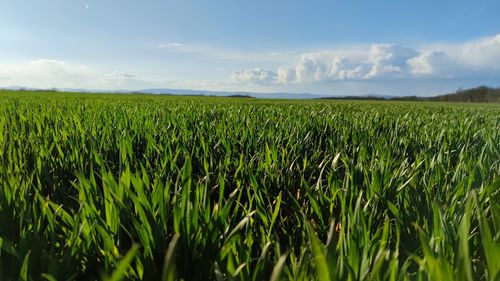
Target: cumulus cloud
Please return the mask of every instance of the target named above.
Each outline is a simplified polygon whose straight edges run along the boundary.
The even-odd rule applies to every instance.
[[[418,52],[411,49],[391,44],[374,44],[361,51],[358,49],[352,51],[346,50],[330,50],[313,53],[308,53],[301,55],[298,63],[294,66],[283,66],[278,68],[275,79],[272,82],[285,84],[292,83],[310,83],[328,81],[361,80],[380,78],[393,78],[406,75],[408,67],[406,63],[409,59],[418,55]],[[245,73],[252,70],[243,70],[238,73]],[[259,73],[266,72],[265,70],[259,69]],[[245,79],[240,79],[240,81],[245,81]]]
[[[278,69],[276,78],[276,82],[281,83],[287,84],[292,82],[296,80],[296,73],[295,69],[283,66],[279,68]]]
[[[243,70],[236,72],[237,80],[243,82],[265,81],[269,83],[285,84],[296,83],[311,83],[335,81],[378,80],[410,79],[415,77],[440,78],[456,78],[483,75],[500,75],[500,34],[495,36],[457,44],[439,45],[431,45],[418,49],[414,49],[394,44],[375,44],[364,46],[358,46],[351,48],[325,50],[318,52],[302,54],[296,65],[280,66],[276,72],[262,69],[255,69]]]
[[[484,38],[474,41],[468,42],[464,44],[459,49],[458,47],[459,51],[456,55],[452,53],[454,55],[465,65],[476,70],[500,70],[500,34],[496,35],[497,36]]]
[[[374,44],[367,48],[360,54],[359,50],[356,50],[351,53],[347,50],[339,51],[327,51],[303,54],[297,64],[293,67],[282,66],[278,69],[276,83],[310,83],[326,81],[361,80],[381,78],[394,78],[406,75],[408,66],[406,62],[419,54],[411,49],[391,44]]]
[[[275,81],[277,76],[275,72],[262,69],[263,68],[256,68],[254,69],[246,69],[238,71],[233,72],[232,74],[232,78],[237,81],[240,82],[246,82],[258,84],[265,84],[270,83]]]
[[[463,67],[459,65],[459,63],[454,61],[446,52],[440,51],[428,51],[430,52],[425,52],[407,61],[407,63],[410,67],[410,73],[414,76],[420,77],[425,76],[430,76],[444,78],[452,78],[459,74]]]
[[[363,76],[364,79],[381,78],[389,78],[391,77],[396,78],[404,77],[408,71],[407,61],[415,57],[419,54],[417,51],[406,47],[402,47],[394,44],[376,44],[371,46],[368,62],[370,71]]]
[[[370,47],[369,57],[368,61],[375,64],[386,64],[400,66],[404,65],[407,60],[414,57],[418,55],[418,52],[412,49],[406,47],[402,47],[395,44],[375,44]]]

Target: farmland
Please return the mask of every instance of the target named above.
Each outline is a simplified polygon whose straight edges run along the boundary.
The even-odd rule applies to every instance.
[[[500,105],[342,101],[281,101],[196,97],[2,92],[0,98],[0,280],[385,280],[500,280]]]

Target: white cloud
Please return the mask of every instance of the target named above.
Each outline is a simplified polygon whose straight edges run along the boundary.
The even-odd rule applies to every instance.
[[[256,68],[254,69],[247,69],[233,72],[232,77],[235,80],[239,82],[246,82],[258,84],[266,84],[274,82],[276,79],[276,73],[260,68]]]
[[[0,63],[0,87],[20,86],[25,87],[42,88],[46,89],[51,88],[69,88],[107,90],[114,90],[123,89],[136,90],[152,88],[185,88],[210,89],[214,90],[222,88],[226,90],[235,89],[235,85],[239,84],[242,89],[246,87],[234,81],[206,80],[171,80],[163,75],[151,76],[142,73],[138,74],[125,71],[110,71],[94,65],[89,66],[74,62],[43,58],[30,61],[13,63]]]
[[[408,71],[406,62],[419,54],[417,51],[406,47],[402,47],[394,44],[375,44],[371,46],[368,62],[371,70],[363,76],[363,79],[388,78],[398,78],[405,77]]]
[[[298,63],[294,67],[282,66],[278,68],[276,78],[274,82],[286,84],[291,83],[312,83],[329,81],[362,80],[382,78],[394,78],[406,75],[407,69],[406,61],[418,55],[418,52],[411,49],[391,44],[376,44],[362,48],[357,47],[352,50],[347,49],[335,50],[328,50],[312,53],[308,53],[301,55]]]
[[[327,63],[324,59],[316,57],[313,53],[312,55],[304,55],[301,60],[300,63],[295,66],[295,72],[297,81],[303,83],[320,81],[327,78],[328,67]]]
[[[3,84],[28,86],[41,87],[53,87],[54,84],[58,84],[64,86],[76,84],[86,79],[88,79],[93,75],[86,66],[79,64],[50,59],[38,59],[33,61],[7,64],[0,64],[0,76],[4,76],[9,77],[8,81],[3,81]]]
[[[391,65],[400,66],[404,65],[407,60],[414,57],[419,53],[412,49],[406,47],[402,47],[395,44],[375,44],[370,47],[369,57],[368,61],[375,64],[386,64]]]
[[[281,66],[283,67],[278,68],[276,80],[276,82],[286,84],[290,83],[296,80],[296,73],[295,69],[287,67]]]
[[[129,88],[137,88],[142,86],[140,85],[146,85],[145,81],[138,79],[136,75],[130,74],[126,72],[112,72],[110,73],[100,74],[96,74],[93,78],[86,81],[85,80],[85,84],[89,87],[101,89],[106,89]]]
[[[416,77],[439,78],[464,78],[474,76],[491,76],[500,75],[500,34],[495,36],[457,44],[439,45],[431,45],[418,49],[414,49],[393,44],[376,44],[346,48],[325,50],[301,55],[299,61],[293,66],[280,66],[277,70],[275,79],[270,82],[268,76],[265,81],[279,84],[302,83],[311,83],[339,81],[412,79]],[[272,71],[260,69],[259,73],[275,73]],[[254,82],[254,79],[238,79],[244,81]],[[243,70],[238,72],[245,74],[248,70]]]
[[[408,64],[411,68],[411,72],[414,76],[443,77],[451,78],[455,77],[500,76],[500,34],[492,37],[488,37],[457,44],[431,45],[424,50],[419,56],[408,61]]]
[[[11,64],[0,64],[0,86],[21,86],[43,88],[50,88],[54,87],[63,88],[87,88],[112,89],[119,86],[132,86],[142,83],[136,76],[126,72],[106,72],[77,63],[51,59],[37,59],[27,62],[23,62]],[[2,77],[9,78],[4,80]]]
[[[106,73],[106,77],[107,77],[115,79],[129,79],[136,78],[136,75],[134,75],[124,72],[115,72],[107,74]]]
[[[469,67],[474,68],[477,70],[481,69],[488,70],[500,70],[500,34],[496,35],[497,36],[484,38],[474,41],[468,42],[464,44],[458,49],[460,50],[457,56],[462,63]]]
[[[158,46],[161,48],[172,48],[181,47],[184,45],[181,43],[163,43]]]
[[[309,53],[302,55],[299,62],[293,67],[289,67],[283,66],[278,69],[278,74],[277,83],[310,83],[328,81],[359,80],[382,78],[392,78],[404,76],[407,71],[406,61],[418,55],[417,52],[411,49],[391,44],[374,44],[361,50],[357,48],[351,52],[348,50],[331,50],[313,53]]]
[[[50,73],[54,75],[65,74],[84,74],[88,73],[89,69],[87,66],[81,64],[51,59],[39,59],[30,61],[28,64],[17,64],[15,67],[21,70],[29,72],[39,72],[41,73],[46,72]]]
[[[414,76],[420,77],[423,76],[429,76],[443,78],[452,78],[459,74],[462,68],[459,63],[454,61],[446,52],[440,51],[430,51],[421,54],[418,56],[407,61],[410,68],[410,73]]]
[[[253,52],[241,50],[237,50],[201,44],[195,44],[172,42],[158,44],[158,48],[167,53],[176,54],[174,55],[184,54],[188,55],[192,58],[207,60],[229,61],[256,62],[262,63],[265,62],[279,62],[284,63],[290,60],[291,54],[284,52]]]

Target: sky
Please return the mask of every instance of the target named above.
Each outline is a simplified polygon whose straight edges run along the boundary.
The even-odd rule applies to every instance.
[[[425,96],[453,92],[458,89],[483,85],[500,87],[500,1],[496,0],[431,0],[410,1],[406,0],[331,0],[327,1],[279,0],[213,0],[0,0],[0,87],[20,86],[42,88],[68,88],[106,90],[135,90],[155,88],[194,89],[220,91],[231,91],[308,93],[328,95],[414,95]]]

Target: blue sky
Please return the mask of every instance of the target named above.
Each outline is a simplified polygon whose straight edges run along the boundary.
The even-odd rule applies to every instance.
[[[479,85],[500,86],[500,1],[359,1],[257,1],[125,0],[17,0],[0,3],[0,87],[14,86],[101,89],[187,88],[192,89],[267,92],[306,92],[324,94],[356,95],[373,94],[406,95],[431,95]]]

